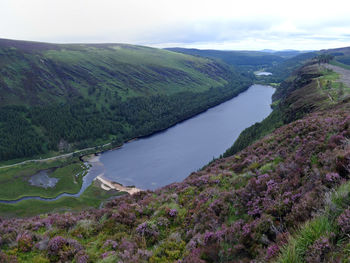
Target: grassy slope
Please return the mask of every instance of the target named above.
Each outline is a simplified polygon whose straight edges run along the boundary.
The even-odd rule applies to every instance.
[[[98,104],[108,104],[115,94],[125,99],[129,97],[153,94],[171,94],[183,91],[201,92],[210,88],[225,85],[227,82],[221,74],[226,70],[223,66],[210,60],[153,48],[120,44],[100,45],[48,45],[44,47],[40,47],[39,43],[8,41],[0,40],[1,71],[0,76],[0,91],[2,104],[27,104],[34,105],[52,102],[65,102],[76,97],[90,98]]]

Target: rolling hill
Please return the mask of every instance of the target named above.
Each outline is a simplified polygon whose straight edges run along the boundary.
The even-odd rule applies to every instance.
[[[258,51],[232,51],[210,50],[191,49],[181,48],[167,48],[167,50],[173,51],[185,54],[194,55],[202,57],[206,57],[214,59],[219,59],[230,65],[240,67],[245,66],[243,67],[261,68],[269,66],[282,62],[284,58],[280,56],[264,52]]]

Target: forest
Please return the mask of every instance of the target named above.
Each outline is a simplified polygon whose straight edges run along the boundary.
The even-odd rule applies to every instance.
[[[228,86],[213,88],[201,93],[196,93],[187,91],[170,95],[154,95],[146,97],[135,97],[125,101],[117,98],[107,107],[98,108],[96,104],[87,99],[80,99],[73,103],[55,104],[48,106],[6,106],[0,108],[0,152],[0,160],[7,160],[35,155],[52,151],[58,151],[58,144],[62,140],[74,145],[77,150],[96,144],[97,140],[107,141],[112,140],[115,145],[119,145],[125,141],[136,137],[145,136],[166,128],[180,121],[184,120],[236,95],[248,88],[251,83],[247,78],[240,80],[233,80]]]

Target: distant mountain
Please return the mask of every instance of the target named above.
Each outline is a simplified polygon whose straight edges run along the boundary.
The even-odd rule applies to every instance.
[[[304,53],[309,53],[315,51],[313,50],[304,50],[302,51],[290,49],[282,50],[281,50],[264,49],[260,51],[272,54],[283,57],[284,58],[290,58],[298,55]]]
[[[322,50],[319,52],[324,53],[331,55],[333,58],[333,64],[341,66],[348,66],[346,67],[350,68],[350,47],[344,47],[346,48],[341,48],[326,50]]]
[[[281,62],[285,60],[280,56],[272,54],[269,54],[265,52],[253,51],[232,51],[210,50],[191,49],[179,48],[167,48],[166,50],[174,51],[185,54],[193,55],[215,59],[219,59],[224,62],[237,67],[254,68],[252,69],[268,67]]]
[[[281,63],[277,64],[271,66],[266,68],[266,72],[267,71],[272,73],[272,75],[265,77],[265,80],[272,83],[277,83],[281,82],[289,76],[298,68],[302,66],[306,62],[310,59],[311,59],[317,56],[319,54],[316,52],[309,52],[307,53],[301,53],[297,55],[287,58],[284,59]]]

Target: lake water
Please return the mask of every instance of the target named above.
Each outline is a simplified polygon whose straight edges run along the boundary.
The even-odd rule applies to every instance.
[[[142,189],[155,189],[171,183],[181,181],[187,177],[190,173],[199,169],[230,147],[244,129],[268,116],[272,110],[270,106],[274,88],[261,85],[253,85],[246,91],[234,98],[164,131],[149,137],[136,140],[125,144],[122,148],[104,153],[99,158],[104,167],[104,177],[127,186],[135,186]]]
[[[273,74],[269,72],[258,72],[254,74],[258,75],[256,76],[268,76]]]
[[[92,166],[84,177],[82,187],[78,193],[74,194],[63,193],[55,198],[44,198],[32,196],[24,197],[18,200],[10,201],[0,201],[0,203],[16,203],[23,200],[34,199],[48,201],[55,201],[64,196],[79,197],[97,176],[101,175],[105,178],[128,186],[132,185],[144,190],[148,189],[152,190],[174,182],[182,181],[192,172],[201,168],[213,159],[217,157],[230,147],[244,129],[256,123],[261,121],[271,113],[272,95],[275,89],[269,86],[253,85],[246,91],[232,99],[178,124],[162,132],[124,144],[122,148],[106,152],[89,162]]]

